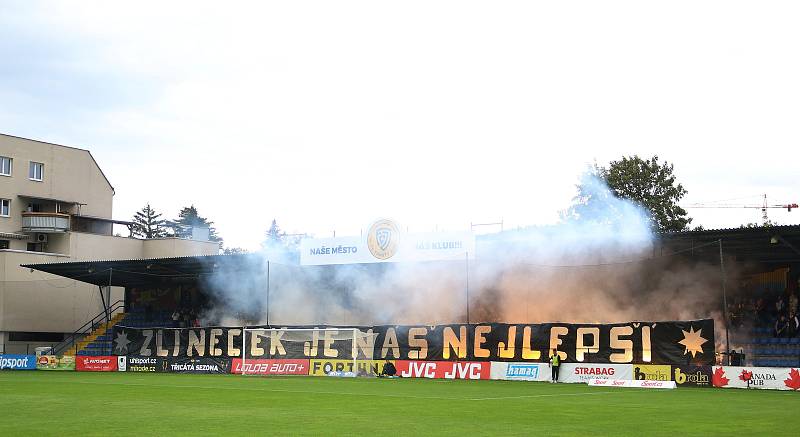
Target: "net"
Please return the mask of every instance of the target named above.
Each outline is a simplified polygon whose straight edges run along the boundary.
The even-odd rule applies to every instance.
[[[362,331],[358,328],[243,328],[244,349],[241,360],[234,359],[232,372],[244,375],[307,375],[311,374],[350,377],[371,374],[368,363],[372,359],[375,334]]]

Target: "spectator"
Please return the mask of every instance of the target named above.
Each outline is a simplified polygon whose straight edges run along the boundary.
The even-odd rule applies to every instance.
[[[796,336],[800,331],[800,319],[798,319],[797,313],[794,311],[790,313],[789,318],[787,322],[787,329],[786,336],[791,338]]]
[[[763,298],[759,298],[755,303],[754,308],[754,317],[755,323],[760,324],[758,325],[764,324],[766,320],[765,315],[766,305]]]
[[[388,377],[392,377],[396,376],[397,372],[396,368],[392,362],[387,359],[384,365],[383,366],[381,373],[379,376],[380,377],[384,376]]]
[[[776,315],[778,316],[782,315],[785,307],[785,303],[784,300],[783,295],[779,295],[775,303]]]
[[[774,333],[774,337],[779,338],[786,337],[789,326],[789,322],[785,315],[781,315],[775,324]]]
[[[792,314],[797,312],[798,308],[798,298],[795,292],[790,292],[788,300],[787,313],[791,315]]]
[[[180,314],[178,309],[177,309],[172,313],[171,318],[173,322],[173,327],[178,327],[179,325]]]

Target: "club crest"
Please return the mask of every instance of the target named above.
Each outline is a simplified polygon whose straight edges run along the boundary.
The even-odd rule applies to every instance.
[[[385,260],[390,258],[396,254],[399,243],[399,230],[396,224],[390,220],[386,219],[381,219],[372,224],[367,235],[367,245],[370,252],[374,257],[380,260]]]

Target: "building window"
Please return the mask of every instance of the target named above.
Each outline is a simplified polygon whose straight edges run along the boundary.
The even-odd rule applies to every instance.
[[[30,252],[43,252],[43,245],[40,243],[27,243],[27,248],[26,250]]]
[[[8,240],[0,240],[0,250],[5,249],[9,249],[10,247],[10,241]]]
[[[9,217],[10,215],[10,206],[11,200],[7,199],[0,199],[0,216],[5,217]]]
[[[1,156],[0,157],[0,175],[9,176],[11,176],[12,170],[12,158]]]
[[[29,179],[37,181],[43,181],[43,168],[44,164],[36,162],[31,161],[29,169]]]

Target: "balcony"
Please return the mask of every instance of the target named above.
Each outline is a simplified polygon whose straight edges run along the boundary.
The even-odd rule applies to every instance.
[[[70,215],[68,214],[49,212],[22,212],[22,228],[23,232],[32,233],[63,233],[70,231]]]

